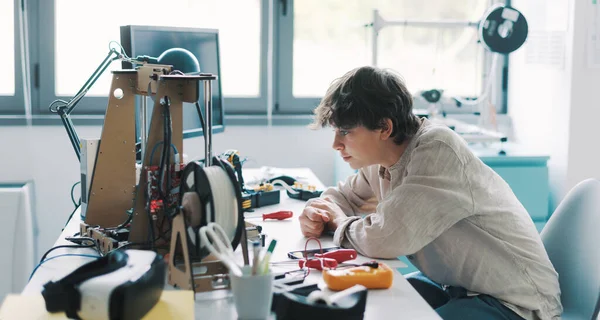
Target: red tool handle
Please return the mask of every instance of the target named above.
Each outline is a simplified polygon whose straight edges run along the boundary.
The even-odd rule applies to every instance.
[[[267,219],[271,219],[282,220],[290,218],[293,216],[293,212],[291,211],[280,211],[271,213],[265,214],[263,214],[263,221]]]
[[[306,267],[315,269],[319,270],[323,270],[323,267],[329,268],[333,268],[337,267],[338,263],[336,260],[329,258],[321,258],[323,259],[319,259],[301,260],[299,262],[299,268],[303,268],[306,262]]]
[[[352,249],[340,249],[332,251],[321,254],[315,254],[314,256],[317,258],[330,258],[336,260],[336,262],[341,263],[350,260],[356,259],[357,255],[357,254],[356,250]]]

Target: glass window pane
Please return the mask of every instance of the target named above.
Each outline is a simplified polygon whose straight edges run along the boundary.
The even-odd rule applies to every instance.
[[[353,68],[371,64],[372,29],[363,26],[372,22],[374,9],[378,9],[384,20],[453,20],[478,21],[491,3],[483,0],[462,0],[458,1],[436,0],[374,0],[370,1],[354,0],[302,0],[294,2],[293,94],[296,97],[321,97],[332,80],[339,77]],[[414,92],[425,89],[440,88],[453,95],[479,95],[481,88],[484,59],[484,48],[477,44],[477,30],[473,27],[441,28],[431,28],[395,26],[387,26],[380,31],[378,39],[378,66],[396,70],[404,77],[410,90]],[[319,76],[315,77],[314,70],[319,70]]]
[[[230,0],[172,0],[168,2],[160,0],[127,1],[113,0],[96,1],[86,0],[56,0],[55,17],[56,25],[55,70],[56,96],[70,96],[74,95],[108,54],[110,41],[120,41],[120,25],[144,25],[219,29],[220,37],[221,76],[224,95],[228,97],[259,97],[260,75],[261,0],[246,0],[242,1]],[[111,66],[91,89],[87,95],[106,96],[110,88],[111,75],[108,70],[120,69],[121,64],[114,61]]]
[[[0,41],[7,50],[0,50],[0,61],[8,62],[3,67],[3,74],[0,78],[0,95],[14,96],[15,92],[15,46],[14,39],[15,35],[14,20],[14,0],[5,0],[0,2],[0,12],[2,12],[2,18],[0,21]]]

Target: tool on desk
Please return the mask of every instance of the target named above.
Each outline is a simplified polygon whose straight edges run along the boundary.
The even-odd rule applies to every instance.
[[[338,266],[338,262],[334,259],[330,258],[321,258],[317,259],[313,258],[311,259],[305,259],[289,261],[283,261],[273,262],[270,264],[275,266],[288,265],[297,265],[300,269],[307,268],[319,270],[324,270],[332,268],[336,268]]]
[[[253,242],[252,245],[253,252],[252,271],[252,275],[256,275],[258,271],[259,258],[260,252],[260,242]]]
[[[271,256],[273,252],[277,242],[277,240],[273,239],[270,243],[266,253],[265,254],[261,262],[260,267],[261,274],[267,274],[269,269],[269,265]]]
[[[336,250],[330,251],[323,253],[317,253],[313,256],[316,258],[330,258],[334,259],[339,263],[347,261],[356,259],[357,255],[357,254],[356,250],[352,249],[338,249]]]
[[[241,268],[235,262],[234,252],[225,232],[219,224],[213,222],[205,226],[200,228],[199,232],[201,240],[204,246],[214,255],[225,264],[232,273],[237,276],[241,276],[242,274]]]
[[[333,294],[328,294],[323,291],[319,290],[312,291],[307,297],[307,301],[313,303],[322,302],[330,306],[337,304],[338,302],[346,296],[359,292],[365,291],[368,289],[361,285],[355,285],[347,289]]]
[[[277,319],[289,320],[292,319],[311,319],[315,320],[326,319],[363,319],[368,292],[365,288],[357,287],[339,293],[327,294],[320,291],[317,284],[310,285],[301,285],[278,288],[274,290],[272,309],[275,312]],[[329,300],[330,304],[325,303]]]
[[[300,250],[292,251],[288,252],[287,256],[291,259],[300,259],[311,258],[315,257],[315,254],[325,253],[342,249],[341,247],[337,246],[333,247],[321,248],[316,249],[304,250]]]
[[[334,259],[328,258],[322,258],[318,259],[300,260],[298,262],[299,267],[302,268],[307,267],[305,268],[310,268],[318,270],[327,270],[331,268],[334,268],[338,266],[338,262]]]
[[[294,185],[290,188],[295,191],[295,193],[288,190],[287,191],[288,196],[295,199],[307,201],[307,200],[321,196],[323,190],[316,190],[316,186],[312,185],[304,185],[300,183],[294,183]]]
[[[316,190],[316,186],[308,184],[309,185],[305,185],[297,181],[293,181],[293,185],[291,186],[283,180],[277,179],[272,181],[273,184],[278,184],[282,186],[286,189],[287,194],[290,198],[307,201],[307,200],[318,197],[324,192],[320,190]]]
[[[250,187],[246,185],[243,178],[242,169],[244,160],[240,160],[239,151],[231,149],[220,155],[221,158],[230,163],[234,168],[238,179],[240,192],[242,199],[242,206],[245,211],[252,211],[252,209],[280,203],[280,194],[279,190],[274,190],[272,183],[262,183],[257,186]]]
[[[267,219],[282,220],[284,220],[293,217],[293,212],[288,210],[283,210],[285,211],[279,211],[262,215],[263,221]]]
[[[334,250],[324,252],[325,249],[321,249],[304,251],[297,251],[288,253],[288,256],[293,257],[294,260],[288,261],[273,262],[272,265],[297,264],[300,269],[306,268],[320,270],[336,269],[342,263],[351,260],[356,259],[358,253],[353,249],[343,249],[339,248]],[[296,259],[298,252],[302,252],[304,257],[301,259]],[[359,266],[354,264],[344,264],[344,266]],[[314,252],[314,255],[310,256],[308,255],[308,251]]]
[[[299,268],[309,268],[318,270],[322,271],[324,270],[337,269],[341,267],[365,267],[378,268],[379,263],[375,261],[372,261],[361,264],[342,263],[332,258],[315,258],[311,259],[303,259],[297,261]],[[296,264],[296,261],[280,261],[271,263],[273,265],[277,265]]]
[[[262,233],[262,226],[258,225],[254,225],[253,223],[246,222],[246,235],[247,239],[251,244],[255,242],[259,242],[261,247],[265,247],[265,241],[266,235]]]
[[[388,266],[383,263],[377,263],[377,267],[369,266],[362,266],[340,269],[335,269],[325,270],[323,273],[323,278],[329,289],[336,291],[344,290],[358,284],[362,285],[370,289],[386,289],[392,286],[393,280],[393,272]]]
[[[291,271],[274,273],[274,286],[289,286],[293,285],[302,284],[304,280],[309,274],[308,269],[299,269],[297,270],[293,270]]]

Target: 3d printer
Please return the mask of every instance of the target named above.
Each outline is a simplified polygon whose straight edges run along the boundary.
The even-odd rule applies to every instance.
[[[81,99],[111,62],[119,60],[133,64],[134,69],[114,71],[108,104],[101,136],[89,166],[82,184],[85,189],[81,199],[85,201],[84,221],[80,229],[81,236],[89,236],[96,240],[102,253],[108,253],[118,248],[150,249],[162,254],[169,253],[169,281],[176,286],[197,290],[213,290],[216,277],[227,272],[218,261],[212,261],[204,279],[193,273],[193,264],[206,258],[207,254],[197,236],[198,228],[210,222],[218,222],[228,231],[234,249],[240,242],[244,251],[244,261],[248,263],[243,216],[237,181],[229,164],[212,156],[212,82],[218,78],[215,74],[201,73],[198,62],[189,51],[179,48],[167,50],[157,58],[146,56],[128,57],[123,50],[111,48],[107,57],[72,100],[54,102],[49,108],[60,115],[77,156],[83,161],[81,143],[70,119],[70,114]],[[204,129],[205,157],[204,162],[183,163],[182,111],[184,102],[195,104]],[[148,130],[142,130],[141,163],[136,163],[136,117],[135,96],[153,97],[154,103]],[[190,225],[181,206],[184,193],[200,194],[203,215],[199,225]],[[199,96],[203,88],[204,118],[200,110]],[[224,198],[220,197],[223,189],[234,190]],[[140,166],[139,183],[136,183],[136,165]],[[194,180],[202,175],[204,179]],[[227,202],[228,208],[222,207]]]

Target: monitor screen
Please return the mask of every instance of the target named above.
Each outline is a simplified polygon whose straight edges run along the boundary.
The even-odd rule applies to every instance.
[[[126,54],[133,58],[144,55],[158,58],[166,50],[173,48],[183,48],[194,54],[199,63],[201,72],[215,74],[219,77],[212,84],[212,123],[213,133],[223,132],[224,128],[224,119],[223,100],[221,86],[219,49],[219,37],[218,30],[211,29],[144,26],[129,26],[121,26],[120,30],[121,42]],[[193,103],[184,103],[183,110],[183,138],[189,138],[203,135],[202,126],[196,109]],[[203,83],[199,81],[200,110],[204,113]],[[131,69],[132,67],[129,63],[123,62],[123,69]],[[149,116],[152,111],[153,103],[147,103]]]

